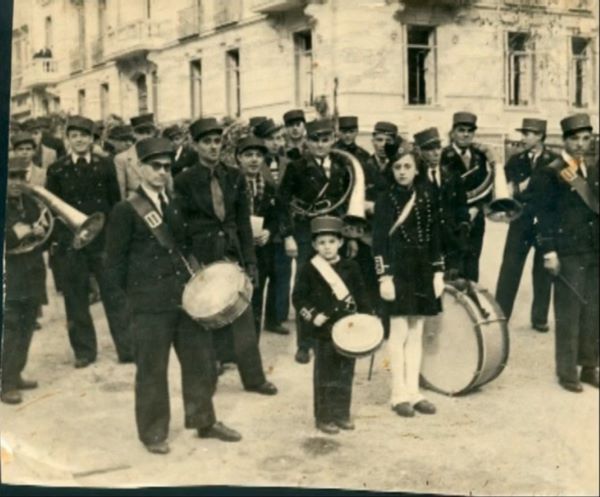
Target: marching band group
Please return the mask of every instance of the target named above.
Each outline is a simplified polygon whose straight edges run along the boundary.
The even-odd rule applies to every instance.
[[[46,118],[34,120],[12,135],[5,229],[6,279],[1,401],[10,405],[22,402],[21,390],[38,386],[21,375],[42,305],[47,304],[44,253],[47,248],[57,290],[64,298],[68,334],[77,369],[87,367],[97,359],[96,333],[90,311],[91,280],[97,284],[119,361],[136,364],[135,411],[139,439],[151,453],[168,453],[169,400],[167,374],[171,345],[181,365],[185,426],[204,437],[237,442],[242,435],[217,420],[212,401],[220,371],[227,362],[237,365],[244,390],[274,396],[278,388],[266,379],[259,344],[261,329],[286,336],[291,292],[296,314],[297,363],[306,364],[314,354],[314,414],[317,428],[331,435],[353,427],[350,410],[355,357],[342,351],[331,336],[337,322],[356,313],[378,316],[388,342],[392,369],[392,411],[403,417],[437,412],[419,389],[425,318],[442,312],[441,297],[446,285],[456,281],[477,282],[486,221],[495,182],[504,174],[521,214],[510,222],[495,296],[506,318],[510,319],[527,253],[534,247],[532,328],[547,332],[551,289],[554,285],[556,372],[561,387],[573,392],[582,392],[581,381],[598,388],[598,215],[599,211],[598,162],[586,161],[593,139],[589,115],[577,114],[562,119],[563,149],[558,155],[545,146],[546,121],[526,118],[520,130],[525,150],[511,157],[504,168],[495,163],[491,149],[476,142],[477,117],[469,112],[454,113],[449,145],[444,148],[437,127],[415,133],[413,145],[403,142],[394,123],[376,122],[372,134],[373,155],[357,145],[358,117],[350,116],[306,122],[303,110],[289,110],[280,125],[268,117],[254,117],[232,145],[235,164],[224,163],[225,127],[214,118],[198,118],[186,131],[175,124],[159,132],[151,113],[103,130],[84,116],[71,116],[66,123],[66,146],[48,135]],[[216,309],[226,325],[206,326],[182,306],[182,295],[190,279],[214,263],[237,263],[254,287],[250,305]],[[226,300],[227,286],[215,287],[211,305]],[[46,204],[58,212],[61,223],[48,218]],[[107,219],[104,227],[89,221],[100,213]],[[292,285],[292,259],[297,263]]]

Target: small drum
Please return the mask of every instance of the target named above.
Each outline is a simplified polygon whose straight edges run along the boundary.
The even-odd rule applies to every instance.
[[[342,355],[353,358],[358,358],[370,355],[376,351],[383,341],[384,335],[383,325],[378,317],[367,314],[361,314],[359,313],[347,316],[339,320],[333,325],[332,332],[332,340],[337,351]]]
[[[197,271],[185,286],[182,299],[182,306],[187,314],[207,329],[218,329],[230,324],[246,310],[251,300],[253,288],[250,279],[237,263],[223,261],[208,265]]]
[[[442,298],[443,312],[436,316],[426,319],[423,340],[423,355],[421,373],[422,386],[443,394],[453,396],[465,394],[493,380],[501,374],[507,362],[509,354],[509,339],[507,323],[502,311],[490,293],[473,283],[461,280],[465,283],[455,285],[447,284]]]

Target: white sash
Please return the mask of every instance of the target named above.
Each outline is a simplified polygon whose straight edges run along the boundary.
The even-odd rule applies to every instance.
[[[340,276],[332,267],[329,263],[320,256],[316,255],[311,259],[311,263],[317,270],[331,288],[334,294],[338,300],[343,301],[348,297],[350,293],[346,285]]]
[[[398,218],[394,224],[390,229],[388,234],[391,236],[405,221],[410,213],[414,207],[416,200],[416,192],[413,192],[409,200],[404,207]]]

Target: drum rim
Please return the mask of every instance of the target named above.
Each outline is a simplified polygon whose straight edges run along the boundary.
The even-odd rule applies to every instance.
[[[365,313],[355,313],[341,318],[332,325],[331,336],[334,346],[339,353],[348,357],[356,358],[370,355],[380,348],[385,338],[385,332],[380,319],[376,316]],[[369,321],[377,322],[379,325],[377,329],[380,330],[381,337],[375,345],[364,351],[358,352],[348,351],[347,349],[343,349],[334,339],[334,333],[336,328],[341,329],[340,323],[350,318],[356,319],[357,316],[361,319],[368,318]]]
[[[475,305],[466,294],[449,283],[445,284],[444,291],[452,295],[455,299],[466,303],[465,308],[473,323],[473,327],[476,332],[477,345],[479,353],[478,356],[477,367],[470,382],[464,387],[454,392],[450,392],[441,388],[437,387],[427,380],[421,372],[420,377],[421,381],[424,387],[432,391],[448,396],[453,397],[462,396],[467,394],[477,387],[481,387],[498,377],[503,371],[507,363],[509,354],[509,334],[505,316],[501,309],[489,291],[472,282],[471,283],[474,289],[485,296],[497,314],[497,321],[502,322],[501,331],[504,337],[505,348],[502,355],[502,359],[495,372],[485,381],[478,383],[479,375],[483,368],[485,356],[485,352],[481,327],[481,317]]]

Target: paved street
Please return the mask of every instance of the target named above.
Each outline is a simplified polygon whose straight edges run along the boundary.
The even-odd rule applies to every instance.
[[[149,454],[137,440],[133,409],[133,365],[117,365],[100,304],[93,307],[100,339],[99,362],[84,370],[74,370],[62,312],[62,301],[55,299],[45,310],[42,330],[35,334],[26,376],[40,380],[40,389],[25,394],[25,402],[18,406],[1,405],[3,481],[7,483],[92,486],[203,485],[301,486],[490,495],[559,495],[574,494],[599,495],[598,391],[587,385],[583,394],[567,393],[555,382],[553,332],[540,334],[528,328],[531,287],[529,259],[511,327],[511,353],[506,371],[496,380],[469,396],[453,398],[427,393],[438,408],[438,414],[407,419],[396,416],[389,407],[390,378],[385,347],[377,353],[372,381],[367,381],[368,359],[358,361],[352,409],[357,430],[328,437],[315,430],[312,415],[312,364],[306,367],[293,362],[294,338],[264,334],[261,347],[268,376],[281,390],[275,398],[243,392],[236,370],[229,370],[220,378],[215,403],[219,419],[243,433],[243,441],[235,444],[201,440],[183,427],[179,368],[173,355],[170,369],[171,411],[170,455],[162,457]],[[489,223],[482,263],[482,285],[494,292],[506,226]]]

